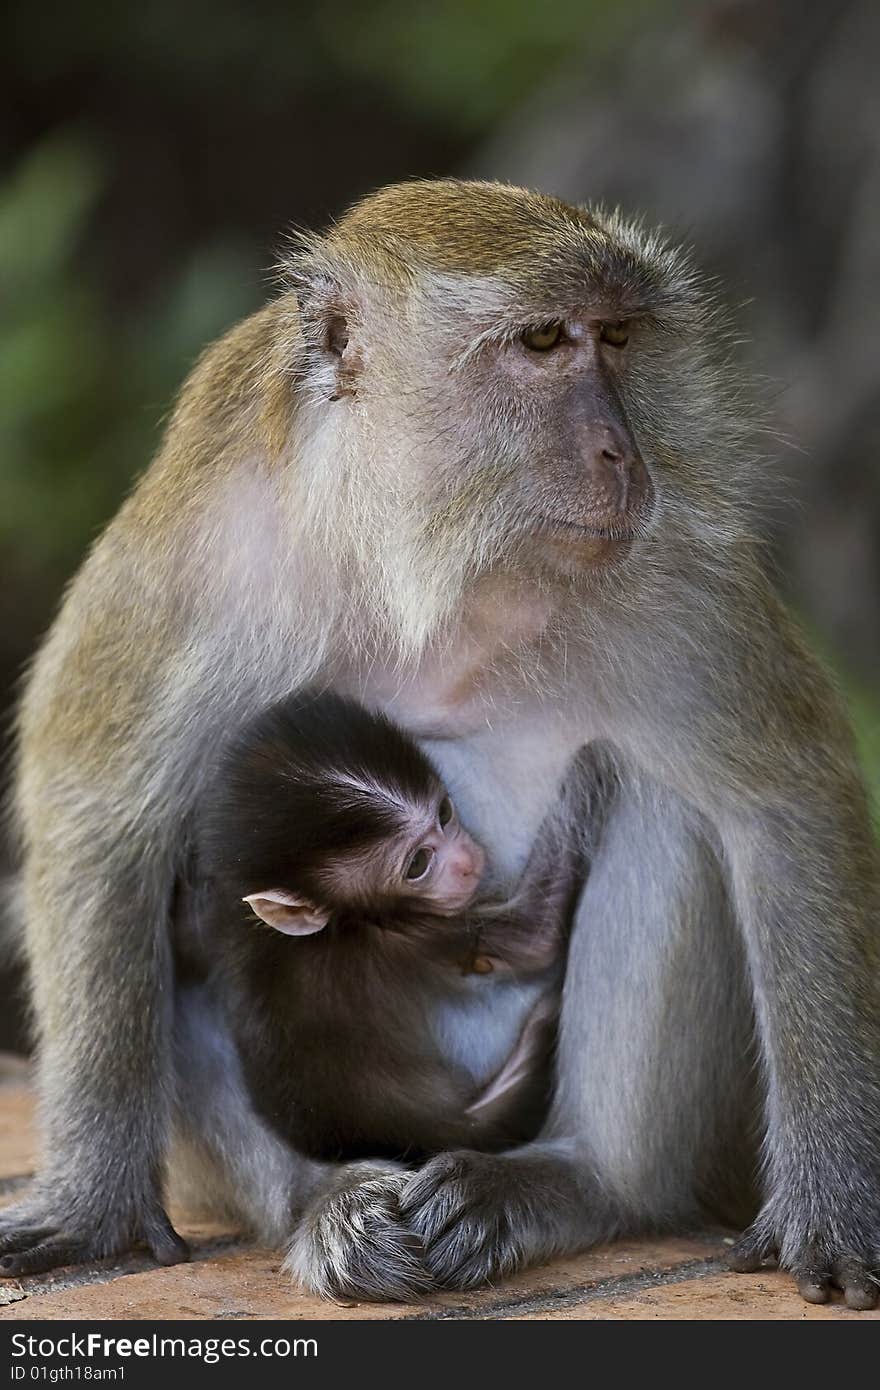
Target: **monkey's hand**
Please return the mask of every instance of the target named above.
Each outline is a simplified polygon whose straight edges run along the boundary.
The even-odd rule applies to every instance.
[[[812,1231],[808,1236],[803,1221],[784,1221],[770,1202],[733,1248],[729,1257],[729,1267],[738,1272],[754,1272],[766,1264],[775,1263],[791,1271],[802,1297],[809,1303],[821,1304],[829,1301],[832,1286],[841,1289],[847,1308],[866,1310],[876,1308],[880,1295],[880,1208],[874,1214],[875,1228],[871,1233],[855,1230],[847,1233],[844,1223],[829,1217],[825,1234],[817,1235],[815,1219],[811,1221]],[[794,1240],[785,1233],[801,1229]],[[849,1204],[856,1203],[854,1194]]]
[[[186,1244],[173,1228],[163,1208],[157,1202],[140,1212],[136,1220],[113,1224],[105,1215],[88,1223],[72,1202],[67,1210],[59,1197],[38,1190],[21,1202],[0,1212],[0,1277],[18,1277],[40,1273],[62,1266],[81,1264],[122,1254],[136,1247],[146,1247],[159,1264],[170,1265],[187,1260],[190,1254]]]
[[[509,1275],[522,1267],[583,1246],[602,1237],[595,1220],[596,1209],[583,1192],[574,1166],[565,1162],[547,1146],[536,1145],[505,1156],[467,1151],[448,1152],[431,1159],[419,1172],[409,1175],[400,1196],[400,1214],[424,1245],[424,1262],[437,1286],[458,1289],[475,1288],[495,1278]]]
[[[313,1292],[329,1299],[409,1302],[430,1291],[432,1282],[423,1262],[421,1244],[400,1218],[399,1195],[410,1173],[394,1163],[363,1161],[342,1166],[309,1206],[287,1252],[285,1268]]]

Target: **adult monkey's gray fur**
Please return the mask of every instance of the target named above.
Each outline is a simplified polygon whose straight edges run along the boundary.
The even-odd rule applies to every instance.
[[[316,1290],[401,1298],[435,1283],[461,1287],[628,1229],[692,1222],[705,1207],[730,1213],[747,1200],[754,1072],[765,1084],[763,1207],[738,1248],[740,1268],[776,1251],[809,1299],[823,1300],[834,1280],[855,1308],[874,1303],[880,1240],[880,1026],[876,854],[845,718],[766,580],[751,518],[761,467],[749,454],[747,415],[714,310],[685,256],[634,225],[505,186],[440,182],[391,187],[366,200],[328,233],[291,249],[285,292],[205,354],[184,390],[158,458],[84,566],[34,666],[21,713],[18,800],[47,1151],[34,1194],[2,1217],[3,1272],[16,1274],[147,1242],[161,1260],[185,1253],[164,1215],[159,1184],[176,1102],[191,1175],[211,1173],[264,1235],[291,1242],[290,1264]],[[301,1161],[257,1125],[211,1001],[196,987],[174,993],[167,926],[184,856],[186,818],[220,734],[290,688],[316,679],[383,707],[426,740],[469,825],[511,877],[521,863],[572,749],[597,737],[615,748],[619,790],[582,904],[566,985],[556,1109],[546,1138],[510,1156],[448,1154],[414,1175],[381,1164],[331,1170]]]

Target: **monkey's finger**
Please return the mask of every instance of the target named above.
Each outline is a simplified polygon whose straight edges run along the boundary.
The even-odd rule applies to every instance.
[[[828,1272],[800,1266],[792,1269],[792,1273],[797,1285],[798,1292],[805,1301],[812,1304],[826,1304],[830,1298],[831,1277]]]
[[[426,1252],[430,1255],[429,1264],[433,1271],[435,1262],[445,1263],[449,1246],[462,1247],[468,1245],[464,1232],[475,1223],[479,1224],[484,1205],[478,1194],[471,1194],[455,1184],[436,1184],[434,1190],[422,1195],[419,1204],[401,1204],[401,1215],[420,1240]]]
[[[746,1232],[730,1251],[727,1257],[728,1266],[732,1271],[746,1273],[758,1271],[769,1261],[776,1259],[777,1251],[774,1242],[752,1232]]]
[[[454,1237],[460,1230],[464,1215],[462,1211],[450,1211],[441,1215],[428,1207],[411,1213],[407,1218],[424,1249],[435,1249],[437,1245],[450,1235]]]
[[[829,1301],[831,1294],[832,1272],[830,1261],[826,1253],[815,1243],[809,1243],[802,1248],[799,1256],[790,1266],[799,1293],[804,1300],[813,1304],[824,1304]]]
[[[512,1273],[516,1264],[515,1259],[508,1259],[504,1242],[499,1233],[487,1223],[466,1220],[456,1226],[447,1227],[436,1235],[426,1253],[428,1267],[435,1281],[440,1287],[461,1289],[476,1288],[491,1280],[493,1276]]]
[[[161,1265],[169,1265],[190,1261],[190,1251],[187,1244],[174,1229],[164,1212],[154,1217],[149,1228],[145,1233],[144,1240],[153,1258]]]
[[[428,1217],[435,1230],[455,1220],[464,1209],[466,1193],[464,1184],[456,1180],[458,1172],[457,1155],[448,1153],[439,1155],[410,1177],[404,1185],[398,1197],[398,1209],[403,1219],[422,1235],[422,1224]]]
[[[55,1235],[57,1228],[53,1227],[20,1227],[0,1235],[0,1254],[15,1253],[35,1246],[48,1237]]]
[[[89,1257],[89,1247],[86,1241],[57,1235],[19,1253],[8,1254],[0,1258],[0,1275],[7,1277],[14,1277],[45,1272],[56,1268],[85,1262]]]
[[[867,1266],[865,1262],[854,1258],[836,1261],[833,1268],[834,1281],[844,1294],[844,1300],[848,1308],[863,1311],[875,1308],[880,1298],[880,1280]]]

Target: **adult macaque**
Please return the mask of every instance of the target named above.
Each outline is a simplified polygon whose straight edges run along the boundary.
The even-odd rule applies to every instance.
[[[512,883],[573,749],[599,736],[614,746],[618,786],[572,936],[560,1034],[558,1096],[545,1138],[510,1155],[440,1155],[414,1176],[388,1166],[333,1175],[265,1139],[204,1009],[178,1023],[193,1045],[175,1053],[214,1090],[204,1143],[267,1231],[296,1233],[294,1264],[315,1287],[382,1297],[435,1282],[459,1287],[638,1226],[689,1224],[706,1207],[731,1211],[756,1158],[748,1117],[755,1080],[764,1092],[763,1203],[735,1258],[745,1268],[776,1251],[808,1299],[826,1299],[833,1280],[856,1308],[874,1305],[880,1233],[880,969],[877,855],[845,717],[766,578],[752,518],[762,469],[748,440],[749,420],[716,311],[685,255],[623,220],[499,184],[424,182],[385,188],[289,255],[287,290],[206,353],[185,387],[158,457],[86,563],[34,665],[21,711],[18,798],[46,1145],[34,1194],[3,1215],[4,1272],[17,1274],[146,1242],[163,1259],[183,1253],[161,1205],[172,1074],[171,962],[167,926],[190,814],[219,734],[313,679],[383,710],[426,741],[469,826]]]
[[[491,902],[484,853],[466,832],[435,769],[413,741],[384,717],[332,694],[295,695],[263,712],[231,741],[196,817],[196,858],[207,904],[198,929],[216,997],[236,1042],[249,1096],[266,1123],[299,1151],[318,1158],[388,1156],[410,1161],[457,1146],[495,1150],[536,1135],[550,1096],[550,1068],[570,920],[585,873],[586,835],[597,838],[602,777],[592,752],[577,758],[560,801],[546,819],[512,902]]]

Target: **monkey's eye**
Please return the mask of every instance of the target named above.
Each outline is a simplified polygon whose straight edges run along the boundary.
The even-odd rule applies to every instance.
[[[599,336],[601,341],[616,348],[622,348],[627,345],[629,338],[629,324],[625,321],[606,322],[600,323]]]
[[[453,806],[450,798],[448,796],[443,798],[438,809],[438,818],[440,826],[444,827],[452,820],[453,814]]]
[[[555,322],[540,328],[526,330],[521,336],[521,340],[528,349],[537,352],[547,352],[559,344],[563,333],[563,325],[559,322]]]
[[[409,862],[405,871],[405,880],[412,882],[418,881],[425,877],[432,864],[434,855],[433,850],[423,847],[416,851]]]

